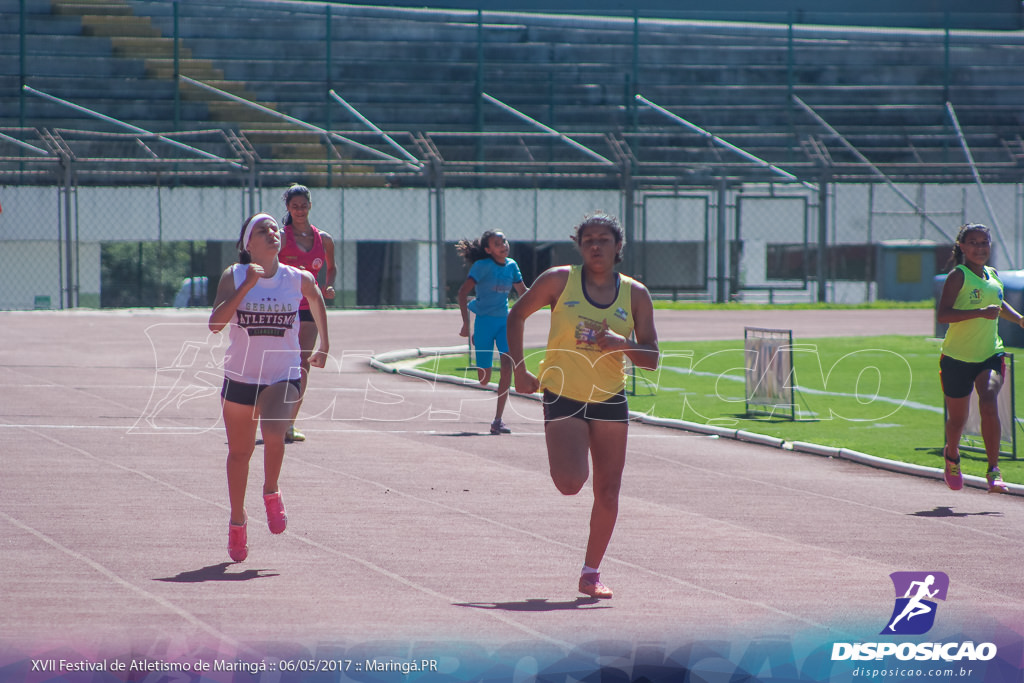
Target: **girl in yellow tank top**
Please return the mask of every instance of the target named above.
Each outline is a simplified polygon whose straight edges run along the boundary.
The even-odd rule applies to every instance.
[[[578,585],[580,593],[597,598],[612,598],[612,591],[600,581],[599,568],[614,529],[626,452],[628,421],[623,364],[627,356],[637,367],[656,369],[659,354],[650,293],[641,283],[615,272],[615,264],[620,262],[625,235],[617,219],[606,214],[591,214],[576,228],[574,238],[583,260],[582,266],[560,266],[545,271],[510,311],[507,321],[508,350],[514,364],[516,392],[532,394],[544,385],[545,442],[551,477],[557,489],[564,495],[575,495],[585,486],[592,466],[594,502],[591,514],[589,538]],[[526,317],[546,306],[552,309],[548,346],[538,379],[524,365],[523,334]]]
[[[564,289],[552,310],[546,355],[540,366],[540,383],[542,388],[560,396],[565,396],[581,402],[598,402],[610,399],[625,388],[626,378],[624,369],[625,357],[623,350],[604,351],[597,343],[597,336],[606,328],[628,339],[633,333],[631,298],[634,279],[618,274],[617,295],[611,304],[602,306],[593,302],[587,295],[581,266],[572,266]]]

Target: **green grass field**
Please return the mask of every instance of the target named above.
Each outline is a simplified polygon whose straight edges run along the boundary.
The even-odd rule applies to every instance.
[[[775,416],[746,417],[743,342],[662,342],[662,364],[657,372],[639,371],[629,385],[631,409],[656,416],[738,429],[785,439],[846,448],[885,458],[934,467],[942,467],[943,407],[938,372],[939,339],[895,335],[857,338],[794,339],[796,420]],[[424,361],[420,369],[461,377],[476,377],[475,371],[466,372],[467,354]],[[985,476],[985,454],[963,450],[962,457],[964,474]],[[1000,465],[1005,481],[1024,484],[1024,460],[1014,461],[1005,455]],[[527,351],[527,365],[535,371],[543,351]],[[1009,450],[1010,425],[1003,425],[1004,450]],[[1007,349],[1022,359],[1022,349]],[[1024,433],[1019,423],[1015,428],[1019,439]],[[1018,404],[1022,389],[1015,387]]]

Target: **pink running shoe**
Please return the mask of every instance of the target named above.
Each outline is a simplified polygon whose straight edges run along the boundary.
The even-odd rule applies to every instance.
[[[507,434],[512,432],[510,429],[502,420],[498,419],[492,422],[490,426],[490,433],[493,435]]]
[[[948,458],[946,449],[944,446],[943,453],[945,463],[944,478],[947,485],[952,491],[961,490],[963,486],[963,477],[961,472],[959,459],[955,462]]]
[[[279,534],[284,532],[287,526],[287,517],[283,503],[281,492],[263,495],[267,516],[268,526],[272,534]]]
[[[601,583],[599,573],[587,573],[581,575],[579,582],[579,591],[584,594],[596,598],[605,599],[612,598],[612,590]]]
[[[988,471],[986,475],[987,482],[989,487],[987,492],[1008,493],[1008,489],[1003,480],[999,468],[995,467]]]
[[[237,525],[229,522],[229,534],[228,545],[229,555],[232,560],[236,562],[243,562],[247,557],[248,552],[247,541],[247,524]]]

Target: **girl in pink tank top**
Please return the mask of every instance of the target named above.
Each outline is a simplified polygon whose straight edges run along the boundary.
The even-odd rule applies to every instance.
[[[325,271],[324,285],[318,285],[325,300],[331,301],[335,298],[334,282],[338,272],[335,263],[335,246],[329,234],[319,230],[310,223],[311,198],[309,189],[302,185],[294,184],[285,191],[283,198],[286,208],[286,213],[282,221],[283,228],[282,247],[279,257],[282,263],[310,272],[319,284],[321,270]],[[300,385],[299,409],[307,386],[310,366],[309,359],[318,337],[317,328],[310,313],[308,300],[303,299],[299,311],[300,364],[302,369]],[[306,441],[305,434],[295,429],[294,421],[286,434],[286,443]]]

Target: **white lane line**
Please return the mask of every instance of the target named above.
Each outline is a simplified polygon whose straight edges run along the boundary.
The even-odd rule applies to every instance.
[[[909,516],[907,512],[890,508],[886,508],[852,499],[834,496],[803,488],[792,487],[774,482],[767,482],[732,472],[729,478],[742,480],[774,490],[789,491],[796,495],[812,496],[829,501],[846,504],[903,518]],[[682,462],[666,457],[631,449],[630,456],[641,456],[668,463],[709,475],[716,475],[717,471]],[[1004,542],[1011,542],[1015,540],[994,532],[971,528],[968,532],[973,535],[987,535]],[[947,525],[961,532],[965,530],[963,526],[940,518],[933,518],[934,521]],[[741,530],[746,528],[736,524]],[[730,521],[722,523],[732,524]]]
[[[438,507],[499,528],[539,540],[546,543],[582,553],[586,548],[565,542],[454,506],[413,495],[376,481],[341,471],[334,468],[303,460],[299,457],[292,457],[292,461],[298,461],[308,466],[388,491],[392,495],[398,495],[417,502]],[[729,601],[751,606],[827,631],[832,627],[759,601],[743,598],[699,585],[671,575],[665,574],[629,561],[606,555],[605,559],[688,589],[707,594]],[[748,533],[760,533],[747,528]],[[648,501],[640,501],[646,504],[652,504]]]
[[[241,652],[258,655],[257,651],[251,649],[213,627],[190,612],[155,594],[124,579],[111,570],[88,557],[60,543],[49,536],[0,510],[0,517],[12,525],[21,529],[68,556],[88,566],[114,583],[160,605],[169,612],[177,615],[189,623]]]
[[[158,596],[134,585],[91,559],[59,543],[31,527],[0,511],[4,518],[72,557],[86,564],[118,584],[126,587],[154,601],[202,629],[249,653],[255,653],[234,640],[225,636],[189,612]],[[432,597],[444,600],[450,604],[465,603],[470,601],[438,592],[426,586],[415,582],[362,558],[294,534],[287,537],[351,561],[385,577]],[[147,473],[95,455],[83,449],[38,432],[39,436],[96,461],[142,478],[150,482],[164,486],[179,494],[229,512],[228,506],[202,498]],[[539,632],[496,611],[485,611],[486,616],[501,622],[531,636],[571,650],[572,644]]]

